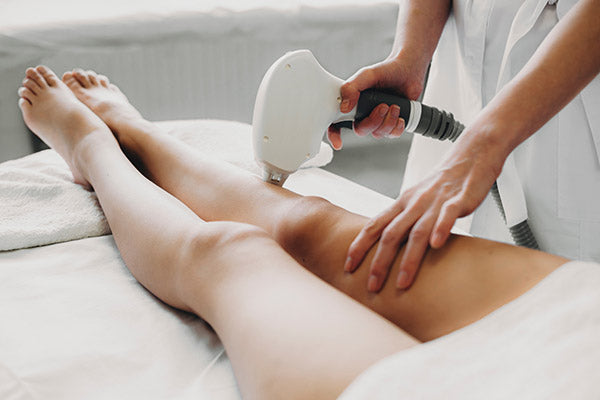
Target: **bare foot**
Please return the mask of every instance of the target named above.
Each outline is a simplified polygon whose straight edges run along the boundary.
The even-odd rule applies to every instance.
[[[102,119],[114,133],[121,144],[128,139],[122,136],[128,131],[124,125],[144,121],[142,116],[133,106],[117,86],[109,82],[107,77],[90,70],[86,71],[79,69],[74,69],[73,71],[64,73],[62,80],[80,101],[90,108],[96,115]]]
[[[85,138],[92,136],[114,140],[108,128],[94,113],[78,100],[65,84],[48,68],[44,66],[26,69],[26,77],[23,81],[23,86],[17,91],[20,97],[19,103],[26,125],[39,137],[63,157],[71,169],[75,182],[87,187],[89,184],[85,176],[85,171],[80,167],[77,153]]]

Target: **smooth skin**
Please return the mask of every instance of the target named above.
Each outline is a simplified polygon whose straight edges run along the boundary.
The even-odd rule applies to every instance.
[[[445,158],[424,180],[405,190],[391,206],[366,224],[349,247],[344,270],[355,271],[376,242],[380,244],[370,268],[369,290],[376,292],[382,288],[386,277],[397,256],[400,246],[407,243],[395,281],[398,288],[406,289],[412,284],[429,246],[437,250],[446,244],[456,219],[471,214],[483,201],[499,174],[508,155],[521,143],[533,134],[574,98],[600,71],[600,0],[580,0],[554,28],[521,71],[504,87],[465,130]],[[408,0],[401,3],[395,44],[391,56],[383,62],[362,69],[343,85],[341,110],[347,112],[355,106],[361,91],[371,87],[391,89],[412,99],[416,99],[423,88],[423,79],[449,13],[451,1],[423,0]],[[370,116],[354,127],[358,135],[399,136],[403,126],[399,121],[393,128],[390,120],[394,115],[390,109],[385,114],[380,104]],[[329,139],[335,148],[341,148],[341,139],[337,130],[329,128]]]
[[[546,264],[563,263],[564,259],[497,243],[456,236],[454,251],[432,252],[421,278],[425,282],[409,292],[398,291],[392,285],[381,293],[382,300],[364,290],[364,283],[368,278],[366,269],[353,275],[343,273],[338,269],[344,262],[345,251],[353,238],[367,219],[335,206],[319,197],[303,197],[289,191],[261,181],[257,178],[228,164],[201,156],[189,147],[165,133],[160,127],[143,119],[119,89],[92,71],[75,70],[64,75],[63,80],[78,98],[99,116],[112,130],[124,150],[153,182],[179,199],[205,221],[223,220],[247,223],[264,229],[291,255],[301,264],[329,283],[390,320],[421,341],[441,336],[480,318],[493,308],[471,308],[470,303],[494,304],[493,309],[508,299],[504,286],[510,286],[509,280],[491,274],[492,269],[484,271],[486,283],[479,292],[470,291],[456,295],[468,275],[477,276],[480,272],[480,257],[489,258],[489,252],[503,254],[499,259],[510,255],[510,266],[503,265],[506,258],[495,264],[493,271],[503,274],[505,270],[514,268],[515,275],[532,273],[538,260],[543,267],[538,273],[547,273]],[[449,273],[433,266],[450,261],[455,256],[460,267],[449,276],[444,276]],[[530,286],[525,285],[516,288],[509,298],[516,297]],[[520,280],[524,283],[540,275],[535,274]],[[364,263],[370,262],[375,252],[375,247]],[[429,290],[428,285],[435,286],[435,291]]]
[[[140,283],[169,305],[195,313],[210,323],[222,340],[232,363],[244,399],[296,398],[335,398],[358,374],[382,358],[432,338],[448,333],[477,319],[522,294],[567,260],[547,254],[473,238],[453,237],[444,249],[428,252],[420,278],[410,292],[399,291],[389,284],[377,297],[365,291],[366,269],[351,275],[342,272],[346,249],[366,220],[318,198],[306,198],[264,182],[225,163],[207,159],[142,118],[116,86],[91,71],[76,70],[63,75],[64,84],[47,67],[28,68],[19,101],[26,124],[68,162],[77,183],[91,185],[96,192],[125,263]],[[153,182],[140,173],[124,155],[120,144]]]

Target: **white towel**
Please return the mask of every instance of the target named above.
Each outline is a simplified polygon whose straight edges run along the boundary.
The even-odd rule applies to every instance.
[[[52,150],[47,150],[0,164],[0,251],[31,247],[102,235],[110,233],[109,227],[100,207],[95,194],[74,183],[67,165],[57,153]],[[260,170],[254,161],[251,142],[250,125],[237,122],[206,120],[204,121],[181,121],[163,124],[171,128],[172,134],[198,150],[232,163],[242,168],[258,174]],[[332,159],[332,149],[323,143],[319,155],[302,167],[309,167],[325,165]]]
[[[600,333],[600,270],[599,264],[574,261],[566,264],[553,272],[526,293],[480,320],[446,336],[395,354],[377,363],[362,373],[345,391],[339,400],[378,399],[425,399],[429,400],[466,399],[545,399],[600,399],[600,387],[598,383],[600,359],[599,339]]]

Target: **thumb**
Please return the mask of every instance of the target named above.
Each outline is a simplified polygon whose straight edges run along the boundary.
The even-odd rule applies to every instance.
[[[340,106],[340,110],[345,113],[350,112],[356,105],[360,96],[360,92],[366,89],[373,87],[377,82],[377,74],[371,67],[367,67],[360,70],[346,81],[342,86],[340,90],[342,101]]]

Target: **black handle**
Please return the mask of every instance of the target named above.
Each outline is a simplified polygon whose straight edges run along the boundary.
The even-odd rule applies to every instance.
[[[412,132],[440,140],[446,140],[455,141],[465,127],[459,121],[455,120],[452,114],[439,109],[421,104],[420,116],[419,121],[414,121],[412,125]],[[367,117],[377,105],[384,103],[388,105],[397,104],[400,108],[400,118],[404,119],[406,125],[409,125],[409,120],[412,106],[410,100],[400,96],[382,92],[371,89],[367,89],[361,93],[358,103],[355,121],[359,121]],[[353,128],[352,121],[347,121],[334,124],[339,128]]]
[[[390,106],[394,104],[398,105],[400,108],[400,116],[407,124],[410,114],[410,109],[411,105],[409,100],[401,96],[391,94],[372,89],[365,89],[360,95],[357,106],[357,109],[354,121],[360,121],[365,118],[368,117],[375,107],[382,103],[384,103]],[[342,121],[333,125],[339,128],[345,128],[352,129],[353,125],[352,121]]]
[[[375,107],[382,103],[386,103],[389,107],[395,104],[400,107],[400,118],[401,118],[408,122],[410,114],[411,105],[409,100],[401,96],[386,93],[372,89],[367,89],[362,92],[359,98],[355,120],[355,121],[359,121],[369,116]]]

